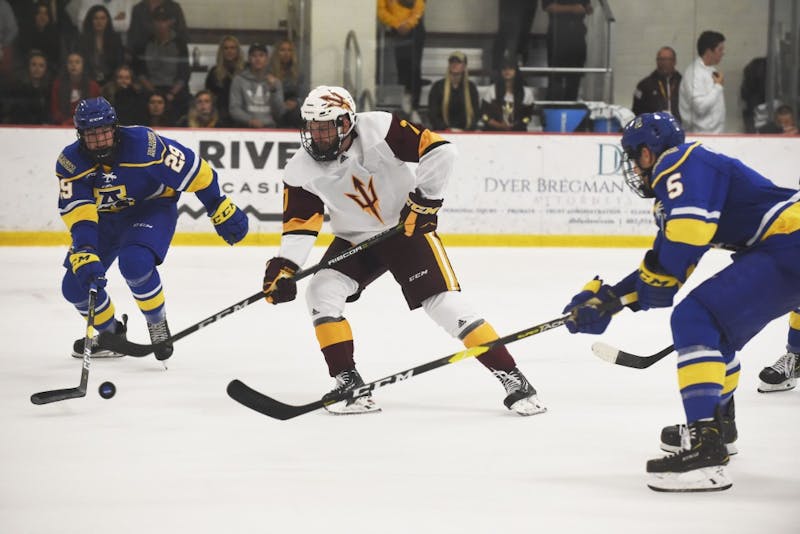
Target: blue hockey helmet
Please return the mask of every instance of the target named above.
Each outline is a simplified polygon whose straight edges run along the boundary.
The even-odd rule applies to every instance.
[[[82,100],[77,104],[73,119],[81,147],[98,163],[113,164],[116,147],[118,141],[117,130],[118,119],[114,108],[104,97],[97,97]],[[109,126],[114,129],[114,141],[111,146],[98,149],[89,149],[86,144],[85,134],[87,130]]]
[[[684,131],[678,122],[670,113],[664,112],[640,114],[624,127],[621,143],[625,156],[623,164],[623,171],[626,182],[633,191],[644,198],[651,198],[655,195],[649,185],[649,178],[652,167],[648,169],[639,169],[638,174],[634,167],[638,167],[638,161],[644,147],[648,148],[655,160],[666,150],[684,143],[685,139]]]

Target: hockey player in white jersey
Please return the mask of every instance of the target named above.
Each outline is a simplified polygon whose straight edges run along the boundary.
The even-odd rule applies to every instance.
[[[304,124],[300,134],[304,150],[296,152],[285,168],[283,230],[279,254],[267,262],[263,285],[266,300],[274,304],[291,301],[297,296],[293,274],[305,263],[322,225],[325,207],[329,212],[331,230],[335,237],[322,261],[401,222],[405,231],[314,275],[306,291],[306,304],[330,375],[336,381],[332,395],[364,385],[355,365],[353,334],[344,313],[346,302],[353,302],[368,285],[389,270],[400,286],[410,309],[422,307],[433,320],[467,347],[485,344],[499,338],[493,327],[467,305],[443,246],[436,232],[437,216],[457,153],[455,146],[434,132],[383,112],[358,113],[351,95],[341,87],[320,86],[311,91],[301,107]],[[546,411],[532,386],[518,368],[505,346],[495,346],[477,359],[497,377],[506,389],[505,407],[521,415],[533,415]],[[327,407],[333,413],[363,413],[380,411],[370,394]],[[409,163],[418,163],[415,171]]]

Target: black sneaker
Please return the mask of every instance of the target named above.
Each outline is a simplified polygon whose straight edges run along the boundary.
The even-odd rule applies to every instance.
[[[516,367],[509,371],[505,371],[492,369],[492,373],[499,379],[506,391],[507,395],[503,402],[506,407],[520,415],[526,416],[533,415],[545,412],[546,408],[538,399],[536,390],[528,381],[518,368]]]
[[[340,415],[381,412],[381,409],[374,402],[370,393],[341,402],[335,403],[324,407],[328,412]],[[364,381],[356,369],[342,371],[335,377],[336,387],[322,397],[323,401],[334,399],[341,394],[352,390],[364,385]]]
[[[125,356],[125,354],[116,352],[109,349],[98,349],[98,341],[100,336],[114,336],[126,340],[128,315],[123,313],[121,321],[115,319],[115,326],[113,330],[102,332],[92,337],[91,344],[91,358],[116,358]],[[74,342],[72,356],[76,358],[83,358],[84,343],[85,338],[80,338]]]
[[[772,365],[764,368],[759,375],[760,383],[757,389],[762,393],[781,391],[787,391],[795,388],[797,384],[797,379],[800,378],[800,354],[792,352],[788,352],[782,356]]]
[[[173,344],[171,340],[171,336],[166,318],[156,323],[146,323],[152,344],[155,345],[154,350],[154,354],[157,360],[162,361],[170,358],[173,353]]]
[[[733,397],[725,408],[725,412],[721,415],[721,429],[722,439],[726,446],[729,455],[733,455],[738,453],[738,449],[735,443],[738,438],[738,432],[735,421],[735,405]],[[683,437],[687,434],[687,427],[683,423],[664,427],[661,432],[661,449],[667,452],[675,453],[681,450]]]
[[[649,460],[645,466],[649,476],[648,487],[656,491],[676,492],[720,491],[730,488],[732,484],[724,468],[729,462],[729,456],[722,438],[719,421],[717,419],[710,421],[698,421],[688,425],[689,439],[689,448],[658,459]]]

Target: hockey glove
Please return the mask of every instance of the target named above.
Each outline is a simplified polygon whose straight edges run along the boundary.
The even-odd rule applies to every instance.
[[[72,251],[69,256],[69,261],[73,272],[77,278],[82,288],[88,291],[89,287],[93,282],[98,289],[106,287],[105,268],[99,257],[96,255],[92,249],[84,249],[82,250]]]
[[[299,268],[294,262],[282,257],[274,257],[267,262],[263,283],[263,291],[267,302],[274,304],[292,301],[296,298],[297,288],[294,275]]]
[[[216,232],[229,244],[232,245],[242,240],[246,235],[248,231],[249,223],[247,216],[231,201],[229,197],[224,196],[216,208],[209,215],[215,227]]]
[[[674,298],[682,284],[676,277],[663,273],[663,269],[659,266],[656,253],[651,249],[646,255],[639,269],[639,277],[636,284],[636,290],[638,297],[638,304],[642,310],[672,306]]]
[[[571,333],[601,334],[605,331],[611,321],[612,315],[620,311],[623,307],[620,300],[609,285],[604,284],[602,279],[596,277],[585,285],[582,291],[574,296],[569,304],[564,308],[563,313],[568,313],[572,315],[566,322],[567,329]]]
[[[406,203],[401,212],[399,222],[403,224],[405,229],[404,234],[408,237],[418,234],[430,233],[436,229],[438,220],[437,212],[438,212],[443,203],[443,199],[429,199],[422,196],[421,192],[418,189],[409,193]]]

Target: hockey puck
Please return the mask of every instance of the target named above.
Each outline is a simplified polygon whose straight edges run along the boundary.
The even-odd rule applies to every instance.
[[[98,389],[100,396],[105,399],[111,399],[115,395],[116,391],[116,387],[113,382],[106,381],[101,384]]]

